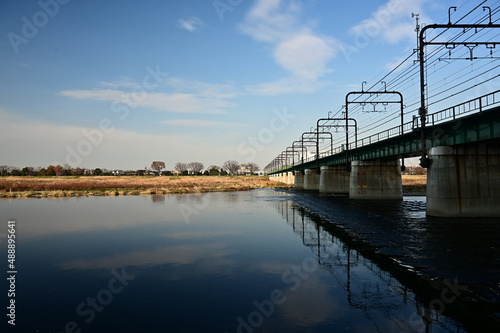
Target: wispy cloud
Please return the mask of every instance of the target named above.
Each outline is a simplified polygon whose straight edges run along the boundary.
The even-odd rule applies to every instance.
[[[257,41],[271,43],[278,43],[284,40],[307,27],[301,26],[300,19],[302,8],[299,2],[289,2],[285,5],[283,0],[257,0],[247,15],[243,24],[239,26],[240,30]]]
[[[112,81],[102,81],[98,82],[99,87],[115,89],[118,88],[135,88],[140,86],[138,82],[137,83],[134,79],[127,77],[122,77],[122,78]]]
[[[238,95],[237,89],[227,84],[215,84],[189,80],[173,77],[169,77],[164,80],[164,86],[158,89],[169,89],[173,92],[168,93],[143,90],[140,83],[132,79],[126,77],[113,81],[99,81],[98,88],[87,90],[67,90],[59,92],[60,95],[76,99],[87,100],[107,101],[126,105],[130,107],[150,108],[159,111],[178,113],[209,114],[222,114],[227,113],[226,109],[234,106],[230,99]]]
[[[239,90],[232,85],[228,84],[224,84],[210,83],[194,80],[189,80],[181,78],[175,77],[169,77],[163,82],[168,86],[179,92],[192,93],[200,96],[216,98],[227,99],[235,97],[239,95]]]
[[[419,13],[422,22],[431,21],[424,16],[423,5],[431,0],[389,0],[387,3],[381,6],[372,14],[370,18],[364,20],[350,29],[351,33],[357,36],[365,35],[366,37],[379,39],[385,42],[394,44],[407,39],[415,40],[416,36],[414,31],[415,27],[415,20],[411,17],[411,13]]]
[[[93,100],[114,102],[132,107],[149,108],[159,111],[178,113],[216,114],[221,114],[225,113],[224,108],[232,106],[231,102],[215,98],[207,98],[190,94],[176,93],[172,94],[156,93],[146,93],[144,97],[138,98],[136,94],[119,90],[105,89],[96,89],[92,90],[77,90],[61,91],[60,94],[67,97],[85,100]]]
[[[258,0],[248,14],[243,24],[239,27],[242,32],[257,41],[271,44],[273,49],[272,57],[279,66],[288,72],[293,79],[281,80],[267,84],[277,87],[281,84],[286,83],[283,89],[273,89],[277,92],[296,91],[311,92],[311,88],[318,87],[313,84],[308,85],[306,90],[302,90],[305,86],[298,86],[291,90],[290,84],[303,79],[313,83],[332,71],[327,65],[335,56],[337,51],[335,38],[321,35],[314,31],[313,25],[302,18],[302,3],[298,1],[270,0]]]
[[[182,18],[177,21],[177,25],[181,28],[186,30],[190,32],[194,32],[197,31],[205,26],[204,22],[200,19],[198,18],[193,16],[193,17],[186,18]]]
[[[331,84],[330,82],[320,81],[313,81],[303,80],[298,78],[292,77],[281,79],[274,82],[262,83],[255,85],[247,87],[247,92],[258,95],[276,95],[298,93],[312,93]]]
[[[194,119],[178,119],[174,120],[163,121],[160,123],[171,125],[187,127],[228,127],[241,126],[241,124],[235,123],[215,121],[208,120]]]

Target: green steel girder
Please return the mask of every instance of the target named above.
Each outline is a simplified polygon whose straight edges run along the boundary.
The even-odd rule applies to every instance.
[[[491,109],[431,126],[429,124],[425,129],[427,139],[426,144],[427,148],[446,145],[452,146],[471,143],[500,140],[500,107],[496,107]],[[419,156],[422,149],[421,134],[421,129],[417,128],[412,132],[354,149],[349,149],[349,161],[358,160],[387,159],[393,159]],[[322,166],[347,165],[346,156],[346,152],[342,152],[333,155],[276,171],[270,174],[290,171],[310,169],[316,169]]]

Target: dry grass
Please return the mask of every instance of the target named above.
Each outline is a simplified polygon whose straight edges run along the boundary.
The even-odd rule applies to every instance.
[[[403,185],[426,185],[427,183],[427,175],[402,175],[402,179]]]
[[[427,184],[427,175],[402,175],[403,192],[408,193],[421,193],[426,192]]]
[[[108,176],[93,176],[91,177],[0,177],[0,197],[9,198],[86,196],[99,195],[109,196],[124,195],[140,195],[182,193],[194,193],[220,191],[233,191],[248,190],[256,188],[272,188],[286,185],[270,181],[265,177],[247,176],[225,177],[211,176],[207,177],[201,176],[194,176],[172,177],[167,176],[159,177],[144,177],[124,176],[120,177]]]

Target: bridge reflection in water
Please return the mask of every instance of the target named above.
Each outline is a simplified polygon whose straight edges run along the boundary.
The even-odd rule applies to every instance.
[[[486,318],[490,314],[481,314],[467,307],[456,297],[464,287],[454,281],[445,280],[445,287],[435,288],[430,281],[425,281],[410,267],[394,261],[394,265],[388,264],[391,259],[374,252],[354,241],[330,222],[312,213],[290,200],[274,201],[275,207],[295,233],[301,238],[303,244],[311,250],[319,265],[333,276],[343,290],[347,302],[353,311],[359,310],[378,327],[380,332],[384,332],[384,327],[379,327],[377,318],[390,319],[401,332],[464,332],[497,328],[499,323]],[[425,216],[425,205],[417,205],[419,212],[407,211],[411,215]],[[413,309],[412,313],[400,314],[403,308]]]

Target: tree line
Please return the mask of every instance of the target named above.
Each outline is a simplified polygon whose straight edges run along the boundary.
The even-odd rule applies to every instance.
[[[0,176],[79,176],[102,175],[135,175],[139,176],[148,175],[225,175],[248,174],[254,174],[259,170],[259,166],[254,163],[245,163],[241,164],[236,161],[231,160],[224,162],[222,166],[210,165],[207,169],[201,162],[193,162],[187,163],[179,162],[175,163],[172,170],[166,170],[166,164],[162,161],[153,161],[150,166],[143,169],[135,170],[113,170],[101,168],[90,169],[88,168],[72,167],[68,164],[60,165],[50,165],[46,167],[35,167],[29,166],[22,168],[4,165],[0,165]]]
[[[232,160],[224,162],[222,166],[211,165],[206,169],[203,163],[197,162],[183,163],[185,162],[176,162],[172,171],[162,171],[165,167],[165,163],[161,161],[154,161],[151,165],[151,169],[159,173],[163,174],[192,175],[222,175],[251,174],[255,174],[259,170],[259,166],[254,163],[246,163],[240,164],[239,162]]]

